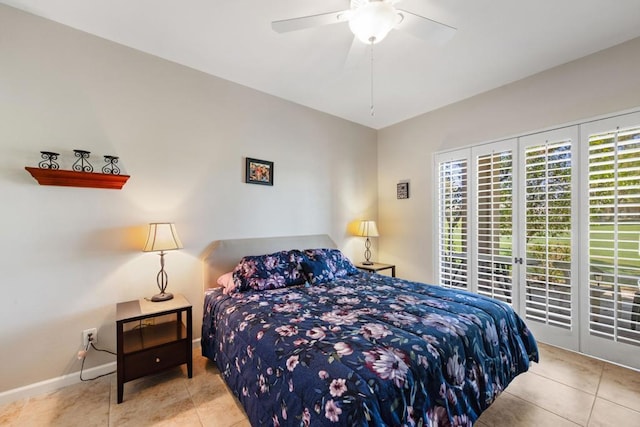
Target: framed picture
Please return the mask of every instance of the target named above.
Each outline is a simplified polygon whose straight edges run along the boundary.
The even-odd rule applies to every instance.
[[[409,197],[409,183],[407,182],[397,183],[397,199],[408,199]]]
[[[251,158],[246,158],[245,173],[246,173],[245,182],[253,184],[268,185],[273,186],[273,180],[274,166],[273,162]]]

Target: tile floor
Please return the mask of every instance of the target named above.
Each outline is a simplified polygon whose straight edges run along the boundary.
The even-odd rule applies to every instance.
[[[215,365],[198,355],[194,355],[194,377],[187,380],[184,368],[125,384],[124,403],[116,404],[116,383],[114,375],[91,382],[77,384],[45,395],[17,401],[0,407],[0,426],[209,426],[232,427],[249,426],[245,414],[222,380]],[[476,427],[501,426],[507,427],[530,426],[587,426],[640,427],[640,373],[540,343],[541,363],[533,365],[529,372],[517,377],[476,423]]]

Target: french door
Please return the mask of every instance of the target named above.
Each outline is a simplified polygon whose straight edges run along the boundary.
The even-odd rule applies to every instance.
[[[438,191],[438,266],[440,285],[462,288],[498,299],[513,306],[540,341],[581,352],[640,369],[640,210],[640,113],[631,113],[610,118],[436,155]]]
[[[579,296],[577,241],[577,231],[574,225],[577,221],[577,181],[578,171],[576,159],[578,144],[578,128],[574,126],[535,134],[519,138],[519,149],[522,166],[519,181],[518,193],[522,196],[519,208],[518,222],[522,225],[519,236],[519,271],[518,284],[522,294],[520,314],[526,319],[529,327],[541,341],[573,350],[579,350],[578,306]]]
[[[520,138],[511,139],[436,156],[439,187],[439,277],[441,285],[467,289],[502,301],[513,306],[541,341],[578,350],[578,305],[577,268],[574,262],[576,237],[574,229],[577,195],[573,187],[575,170],[572,166],[578,139],[577,127],[571,127]]]
[[[595,356],[640,369],[640,270],[640,114],[636,113],[592,122],[581,127],[585,153],[581,165],[588,182],[581,191],[581,211],[586,213],[581,218],[581,239],[589,245],[582,259],[581,276],[585,291],[581,306],[581,339],[584,352]]]
[[[513,284],[514,262],[514,240],[516,236],[514,177],[514,172],[517,168],[516,155],[513,148],[515,141],[507,140],[473,148],[471,153],[473,161],[473,191],[471,197],[474,215],[471,224],[473,248],[472,291],[506,302],[517,309],[517,289]]]
[[[438,209],[438,261],[439,283],[446,287],[466,289],[499,299],[512,305],[514,300],[514,289],[512,285],[513,227],[514,222],[513,195],[513,152],[509,141],[474,148],[472,155],[469,150],[461,150],[437,155]]]
[[[438,282],[446,287],[464,289],[468,289],[469,283],[469,254],[468,239],[469,235],[468,222],[469,193],[468,189],[469,177],[469,163],[467,150],[438,154],[437,165],[438,201],[437,227],[439,237],[436,252],[438,261],[437,270],[439,275]]]

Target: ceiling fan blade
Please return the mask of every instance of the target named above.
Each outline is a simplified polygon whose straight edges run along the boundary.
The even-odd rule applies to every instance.
[[[341,10],[343,11],[338,11],[308,16],[277,21],[273,21],[271,25],[273,30],[279,33],[283,33],[321,26],[348,21],[349,10]]]
[[[403,19],[394,28],[405,31],[421,39],[440,45],[444,44],[451,39],[457,30],[456,28],[447,25],[407,11],[402,9],[396,9]]]

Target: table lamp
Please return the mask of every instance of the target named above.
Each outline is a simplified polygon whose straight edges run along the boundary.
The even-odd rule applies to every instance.
[[[150,300],[154,302],[166,301],[173,298],[173,294],[166,292],[168,284],[168,276],[164,268],[164,252],[183,248],[182,244],[177,234],[174,223],[150,223],[148,235],[146,243],[143,249],[144,252],[159,252],[161,269],[157,275],[157,283],[160,293],[153,296]]]
[[[364,265],[373,265],[374,263],[370,261],[371,253],[370,247],[371,247],[370,237],[380,237],[377,229],[376,222],[372,220],[364,220],[360,222],[357,236],[366,237],[365,244],[365,261],[361,263]]]

